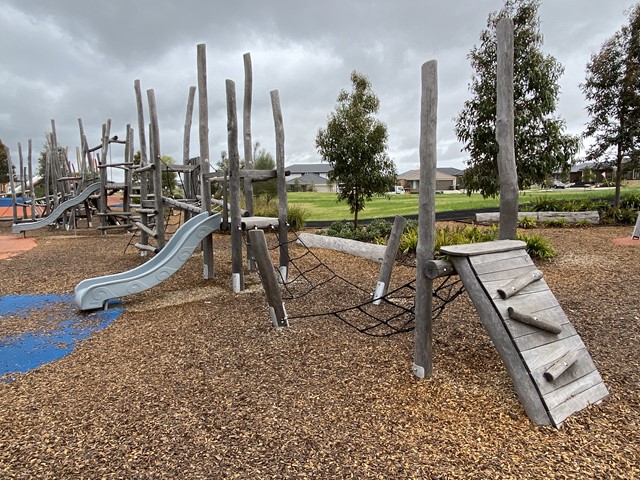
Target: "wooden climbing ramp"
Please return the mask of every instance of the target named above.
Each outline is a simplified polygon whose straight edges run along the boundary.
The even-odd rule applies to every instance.
[[[490,242],[441,247],[440,251],[446,254],[461,279],[510,375],[519,398],[531,420],[539,424],[551,424],[557,427],[570,415],[604,399],[609,393],[584,344],[546,283],[542,275],[526,252],[524,242],[515,240],[502,240]]]

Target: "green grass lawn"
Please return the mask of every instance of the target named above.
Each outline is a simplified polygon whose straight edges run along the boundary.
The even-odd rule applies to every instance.
[[[288,203],[300,206],[309,212],[308,221],[352,220],[353,217],[346,202],[336,202],[336,193],[298,192],[289,192],[288,197]],[[414,215],[418,213],[418,195],[391,195],[387,197],[374,197],[372,201],[366,203],[365,208],[359,215],[359,219],[367,219],[387,217],[392,217],[396,215]],[[441,194],[436,196],[436,212],[464,210],[473,210],[499,206],[499,198],[493,198],[483,199],[480,194]],[[591,190],[577,189],[547,191],[528,191],[520,195],[520,204],[524,204],[531,199],[543,196],[550,196],[561,199],[581,199],[590,198],[595,199],[612,197],[615,191],[608,189],[595,189]],[[622,195],[628,192],[640,193],[640,187],[628,187],[622,189]]]

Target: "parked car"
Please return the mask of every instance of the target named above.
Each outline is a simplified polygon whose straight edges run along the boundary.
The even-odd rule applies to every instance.
[[[395,194],[404,194],[406,193],[403,186],[395,186],[393,191],[388,192],[386,193],[390,195]]]
[[[555,179],[553,182],[553,188],[558,189],[562,189],[566,188],[566,185],[562,182],[559,180]]]

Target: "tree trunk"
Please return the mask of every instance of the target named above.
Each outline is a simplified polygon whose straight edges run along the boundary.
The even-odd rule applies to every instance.
[[[615,193],[614,206],[616,209],[619,208],[620,202],[620,190],[621,186],[622,166],[622,145],[618,142],[617,149],[616,167],[615,188]]]

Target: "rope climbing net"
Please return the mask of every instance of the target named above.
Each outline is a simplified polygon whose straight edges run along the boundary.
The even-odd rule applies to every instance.
[[[329,316],[336,318],[357,331],[370,336],[383,337],[413,331],[415,327],[415,304],[416,298],[415,273],[412,280],[390,291],[379,299],[374,298],[370,290],[342,276],[324,262],[295,234],[288,241],[290,245],[289,267],[288,276],[286,280],[279,274],[281,283],[283,300],[287,301],[288,320],[302,320]],[[456,299],[464,290],[461,281],[456,275],[435,280],[432,295],[432,315],[434,320],[439,317],[447,305]],[[315,312],[308,311],[310,303],[320,303],[332,306],[328,309]],[[275,250],[280,248],[276,235],[274,241],[270,241],[270,250]]]

